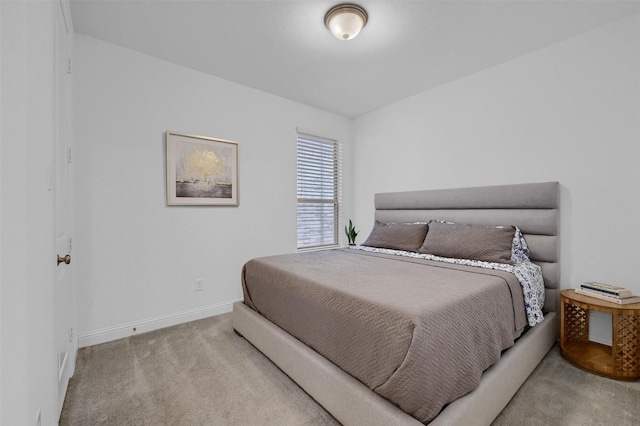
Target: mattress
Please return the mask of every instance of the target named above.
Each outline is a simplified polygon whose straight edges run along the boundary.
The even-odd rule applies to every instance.
[[[430,422],[445,405],[476,388],[483,371],[499,360],[501,352],[511,346],[527,323],[520,282],[509,272],[345,249],[332,250],[265,257],[251,260],[243,267],[242,278],[245,304],[323,356],[372,390],[422,422]]]

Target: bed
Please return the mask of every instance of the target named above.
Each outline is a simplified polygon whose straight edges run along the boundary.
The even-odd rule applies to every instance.
[[[245,290],[245,303],[234,303],[233,328],[275,363],[339,421],[346,425],[420,425],[422,421],[433,425],[456,424],[490,424],[512,397],[557,339],[557,315],[559,276],[559,186],[557,182],[375,194],[375,219],[381,223],[416,224],[442,220],[478,226],[514,223],[522,232],[529,247],[531,261],[540,266],[544,282],[544,319],[533,327],[525,327],[515,307],[512,312],[483,301],[481,295],[491,291],[490,300],[502,300],[509,294],[517,298],[517,285],[505,286],[511,274],[488,269],[473,280],[481,284],[482,291],[473,295],[474,304],[456,309],[457,304],[448,305],[449,319],[442,322],[440,340],[434,340],[433,333],[422,343],[414,336],[422,334],[416,324],[431,323],[433,318],[416,317],[424,308],[411,301],[426,299],[419,293],[402,301],[402,296],[415,290],[404,285],[405,278],[392,282],[399,295],[383,294],[376,296],[377,289],[362,297],[356,292],[378,280],[381,284],[399,274],[396,270],[411,271],[418,278],[426,268],[438,271],[429,281],[448,285],[449,293],[456,293],[455,276],[471,273],[466,265],[433,266],[425,259],[390,259],[393,255],[378,252],[366,253],[352,249],[331,250],[317,254],[302,253],[285,258],[287,274],[265,257],[249,269],[250,282],[270,275],[273,287],[264,291],[265,295],[288,291],[281,300],[263,301],[259,299],[260,285],[251,287],[251,297]],[[417,402],[425,394],[440,386],[455,370],[435,379],[440,381],[428,386],[407,365],[434,376],[429,354],[422,349],[431,341],[448,348],[447,357],[454,357],[461,338],[449,339],[452,327],[466,327],[462,313],[478,303],[485,303],[479,311],[494,309],[488,316],[504,316],[504,323],[488,334],[498,358],[487,356],[471,392],[466,388],[447,389],[444,402],[434,408]],[[316,275],[338,275],[334,283],[353,282],[354,291],[335,284],[316,289],[301,284],[319,279],[313,276],[304,277],[314,270],[303,261],[308,255],[312,258]],[[297,323],[303,323],[289,304],[293,302],[303,310],[322,312],[321,321],[306,321],[316,337],[310,340],[299,331]],[[337,323],[361,323],[361,328],[336,331],[335,327],[324,327],[332,318],[346,315],[346,311],[367,312],[366,320],[338,318]],[[326,295],[351,290],[357,301],[329,311],[326,306],[336,304]],[[382,350],[382,359],[391,361],[387,364],[374,360],[361,366],[356,361],[360,349],[360,357]],[[359,304],[376,297],[386,298],[382,308]],[[408,304],[409,318],[397,313],[396,304]],[[359,272],[349,276],[348,265],[363,265]],[[302,290],[292,290],[287,281],[300,281]],[[459,352],[468,351],[475,340],[472,336]],[[255,309],[253,298],[260,300],[260,315]],[[396,347],[409,347],[408,352],[396,353]],[[375,364],[384,372],[372,371],[369,364]],[[386,277],[375,265],[392,273]],[[311,299],[329,302],[312,305]],[[462,357],[461,369],[470,362]],[[500,293],[495,289],[498,282],[502,283]],[[325,265],[335,265],[335,272]],[[379,333],[381,329],[395,332]]]

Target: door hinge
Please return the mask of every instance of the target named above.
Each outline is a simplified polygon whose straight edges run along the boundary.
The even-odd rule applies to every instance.
[[[54,178],[53,169],[52,167],[48,167],[47,170],[47,189],[48,191],[52,191],[53,190],[54,182]]]
[[[67,72],[68,74],[72,74],[72,62],[70,57],[68,57],[67,60]]]
[[[67,162],[68,164],[72,163],[72,149],[73,148],[69,147],[67,149]]]

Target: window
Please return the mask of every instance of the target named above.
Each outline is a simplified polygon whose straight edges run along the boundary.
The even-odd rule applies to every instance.
[[[301,249],[334,246],[339,244],[339,227],[341,211],[341,165],[342,159],[340,142],[299,133],[297,140],[297,247]]]

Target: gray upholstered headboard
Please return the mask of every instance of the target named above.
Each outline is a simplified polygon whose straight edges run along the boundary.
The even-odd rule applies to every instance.
[[[558,295],[560,284],[559,251],[559,182],[542,183],[520,184],[496,186],[386,193],[375,194],[375,218],[382,222],[413,222],[434,220],[445,220],[455,222],[482,225],[515,225],[522,231],[531,251],[531,260],[542,267],[546,291],[544,311],[558,311]]]

